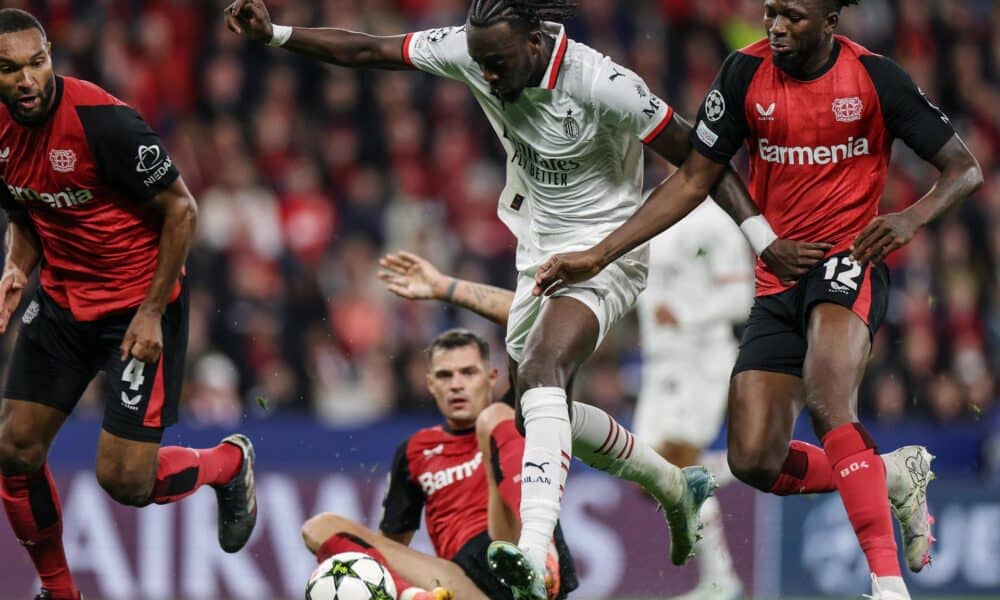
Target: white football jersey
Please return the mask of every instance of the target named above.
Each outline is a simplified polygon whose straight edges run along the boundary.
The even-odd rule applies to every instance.
[[[499,200],[498,215],[519,240],[517,266],[520,271],[531,271],[552,254],[587,249],[603,239],[633,215],[642,202],[643,162],[642,143],[652,141],[672,119],[674,109],[654,95],[639,76],[586,45],[569,40],[562,25],[547,22],[543,29],[556,40],[552,58],[539,87],[529,88],[512,104],[493,96],[480,68],[468,54],[465,26],[409,33],[404,44],[404,60],[422,71],[460,81],[472,91],[504,146],[508,157],[506,186]]]
[[[649,361],[702,356],[702,352],[735,356],[736,341],[733,335],[733,324],[745,321],[753,301],[754,287],[753,261],[751,251],[741,231],[728,215],[710,198],[676,224],[650,241],[650,264],[646,290],[639,296],[638,311],[644,358]],[[666,306],[678,321],[677,325],[660,325],[656,318],[657,307]]]

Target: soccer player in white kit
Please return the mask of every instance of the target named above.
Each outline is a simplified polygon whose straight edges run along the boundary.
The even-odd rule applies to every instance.
[[[702,466],[678,470],[599,409],[578,403],[569,406],[566,390],[580,365],[593,352],[615,321],[629,310],[646,284],[647,248],[638,248],[583,285],[569,286],[550,298],[533,295],[534,273],[549,254],[587,249],[626,221],[641,205],[643,142],[676,165],[690,153],[689,126],[636,75],[589,47],[569,40],[558,22],[573,13],[573,0],[473,0],[466,26],[443,28],[382,38],[333,28],[295,28],[272,24],[262,0],[238,0],[225,10],[228,28],[255,40],[341,66],[398,69],[414,68],[466,84],[479,103],[507,151],[507,184],[499,200],[498,215],[518,238],[517,267],[521,276],[508,320],[507,348],[518,393],[518,416],[526,437],[522,476],[521,535],[518,546],[497,542],[490,547],[491,566],[517,599],[544,599],[542,572],[558,514],[571,455],[615,475],[639,483],[661,503],[671,528],[671,559],[678,565],[689,559],[700,528],[697,512],[715,488],[710,474]],[[820,245],[778,240],[749,197],[741,180],[731,170],[715,189],[715,196],[737,222],[753,225],[744,229],[765,262],[792,279],[823,257]]]
[[[739,346],[732,326],[746,321],[754,296],[754,277],[750,249],[738,226],[710,198],[679,222],[650,241],[650,259],[647,289],[639,296],[638,311],[643,359],[642,384],[633,421],[634,434],[674,465],[685,467],[702,461],[702,453],[715,439],[725,418],[730,377]],[[742,586],[734,570],[723,529],[719,500],[713,497],[705,501],[699,514],[704,525],[703,538],[696,547],[700,579],[697,587],[683,598],[726,600],[742,597]],[[723,451],[713,461],[704,460],[722,486],[733,479]]]
[[[637,304],[643,352],[643,383],[633,421],[636,439],[647,443],[671,463],[682,467],[694,465],[718,434],[725,415],[730,376],[738,351],[733,325],[745,322],[753,299],[753,265],[748,244],[735,223],[710,199],[674,226],[651,240],[648,283]],[[515,292],[445,275],[426,259],[405,251],[383,256],[379,276],[393,293],[411,300],[434,299],[460,306],[506,327]],[[742,584],[736,575],[725,539],[719,502],[713,497],[706,500],[700,512],[705,534],[696,547],[700,578],[696,588],[683,596],[683,600],[730,600],[742,597]],[[721,485],[733,480],[723,450],[704,459]]]

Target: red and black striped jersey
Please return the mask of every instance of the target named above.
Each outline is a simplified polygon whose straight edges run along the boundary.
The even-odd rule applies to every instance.
[[[691,140],[695,150],[715,161],[726,164],[745,142],[750,160],[750,189],[753,199],[780,238],[834,244],[831,255],[848,249],[858,233],[877,215],[879,202],[884,189],[893,140],[900,138],[924,159],[932,158],[955,133],[950,123],[897,64],[841,36],[836,36],[834,53],[826,67],[809,80],[797,79],[776,65],[766,38],[729,56],[701,106]],[[758,260],[757,271],[757,295],[769,295],[788,289]]]
[[[68,77],[57,77],[53,111],[43,123],[28,125],[16,121],[5,106],[0,106],[0,179],[0,202],[10,218],[30,221],[40,238],[43,252],[40,276],[42,288],[61,306],[69,310],[79,321],[92,321],[143,303],[157,265],[162,218],[149,201],[167,188],[180,176],[159,138],[132,108],[92,83]],[[178,281],[170,300],[176,299],[181,289]]]

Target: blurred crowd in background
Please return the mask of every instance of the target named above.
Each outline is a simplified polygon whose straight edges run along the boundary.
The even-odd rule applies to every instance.
[[[493,341],[495,364],[503,370],[502,330],[472,315],[433,303],[409,303],[392,297],[375,278],[378,257],[400,248],[424,255],[448,273],[509,288],[514,283],[513,239],[494,214],[505,171],[501,148],[470,94],[459,84],[409,72],[355,72],[319,64],[245,41],[224,28],[220,0],[119,0],[8,2],[36,13],[49,31],[57,72],[95,81],[136,107],[161,135],[200,205],[198,236],[188,263],[188,283],[192,292],[191,335],[184,418],[202,423],[233,424],[246,414],[261,417],[292,412],[310,413],[334,425],[362,424],[396,411],[432,411],[424,386],[424,347],[442,329],[461,324]],[[889,258],[893,291],[888,319],[877,338],[861,397],[862,414],[889,422],[914,417],[950,422],[993,419],[996,424],[1000,358],[1000,35],[1000,4],[986,0],[866,0],[842,13],[842,31],[873,50],[894,57],[949,116],[983,166],[987,183],[980,193]],[[693,116],[726,54],[762,37],[762,0],[583,0],[580,15],[568,26],[571,35],[634,69],[682,114]],[[333,26],[384,34],[463,23],[466,0],[275,0],[267,2],[275,23]],[[585,369],[576,396],[627,417],[638,388],[641,369],[634,319],[619,325]],[[897,148],[881,211],[896,211],[917,200],[931,185],[937,172],[900,144]],[[648,157],[647,184],[655,184],[668,173],[661,159]],[[100,403],[99,384],[89,391],[83,407]]]

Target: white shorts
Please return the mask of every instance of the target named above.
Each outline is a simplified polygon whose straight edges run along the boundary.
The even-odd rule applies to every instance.
[[[552,297],[571,297],[585,304],[596,315],[599,325],[599,334],[594,350],[600,345],[613,325],[632,308],[646,284],[647,266],[643,260],[633,260],[629,254],[606,268],[596,276],[588,281],[566,287],[555,293]],[[521,363],[526,342],[543,305],[550,297],[536,297],[531,294],[534,287],[534,272],[520,272],[514,299],[508,317],[506,340],[507,354],[516,362]],[[636,256],[645,256],[644,252]]]
[[[703,349],[693,349],[687,358],[680,357],[644,362],[642,386],[634,415],[632,430],[639,439],[656,448],[666,442],[684,444],[700,448],[708,447],[715,439],[725,418],[731,370],[736,355],[733,349],[723,348],[710,353]]]

